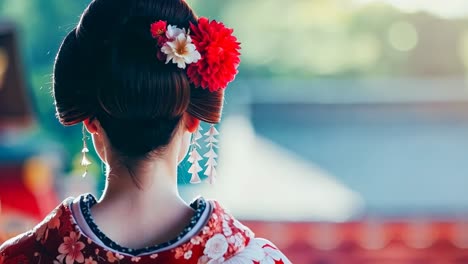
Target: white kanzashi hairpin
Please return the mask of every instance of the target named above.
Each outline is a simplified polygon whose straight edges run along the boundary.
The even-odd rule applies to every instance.
[[[229,83],[233,81],[238,72],[238,67],[240,63],[240,44],[237,39],[233,34],[233,29],[227,27],[222,23],[215,20],[210,20],[201,16],[196,23],[189,23],[189,27],[184,28],[169,24],[164,20],[160,20],[156,21],[150,25],[150,32],[156,47],[156,56],[159,61],[165,62],[165,64],[176,64],[178,68],[184,70],[191,85],[197,89],[206,89],[213,93],[216,93],[225,89]],[[201,183],[199,173],[204,169],[198,164],[204,157],[208,158],[204,174],[208,177],[210,183],[214,183],[217,175],[216,169],[218,156],[215,151],[218,141],[215,136],[220,135],[213,124],[207,133],[203,134],[208,137],[205,141],[209,149],[202,157],[198,151],[202,148],[196,141],[202,137],[201,126],[193,136],[188,160],[191,164],[189,171],[191,175],[190,183]]]
[[[201,132],[199,132],[203,130],[201,126],[199,126],[194,134],[192,135],[191,148],[189,155],[188,161],[192,164],[188,171],[191,175],[191,178],[190,183],[194,184],[202,182],[199,176],[199,172],[203,170],[199,163],[203,158],[199,153],[198,151],[201,147],[198,143],[197,141],[202,138]]]
[[[208,159],[205,165],[206,169],[204,175],[208,176],[209,182],[214,185],[216,179],[217,173],[216,169],[217,163],[216,159],[219,157],[215,151],[215,148],[218,148],[217,141],[218,143],[218,139],[215,137],[219,135],[219,133],[213,124],[210,128],[204,135],[208,137],[204,140],[208,144],[205,146],[209,148],[208,152],[204,154],[204,157],[208,158]]]
[[[168,39],[166,43],[162,46],[161,51],[167,56],[166,60],[166,64],[171,61],[180,68],[185,70],[187,64],[195,63],[202,58],[201,57],[200,53],[196,50],[196,46],[192,43],[192,39],[185,29],[180,29],[175,26],[169,25],[167,29],[166,35]]]

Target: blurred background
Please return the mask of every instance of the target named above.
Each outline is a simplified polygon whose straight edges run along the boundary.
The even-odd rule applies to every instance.
[[[468,4],[465,0],[232,0],[189,0],[199,15],[221,20],[234,29],[242,44],[242,63],[237,80],[228,88],[224,115],[220,130],[219,176],[216,185],[203,184],[190,187],[187,162],[180,165],[180,187],[183,197],[188,200],[199,194],[219,200],[259,235],[269,238],[295,263],[331,264],[338,263],[400,263],[423,264],[468,263]],[[0,0],[0,242],[32,227],[64,198],[90,192],[99,196],[104,185],[103,166],[94,153],[88,177],[82,179],[84,169],[79,166],[81,145],[81,126],[63,128],[56,119],[51,93],[51,76],[54,57],[63,38],[76,24],[89,0]]]

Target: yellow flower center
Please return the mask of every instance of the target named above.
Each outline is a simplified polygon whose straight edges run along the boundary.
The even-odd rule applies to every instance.
[[[188,52],[186,42],[181,42],[176,46],[175,50],[177,54],[183,56],[187,54]]]
[[[176,52],[181,55],[185,55],[187,52],[186,48],[184,47],[181,47],[177,48]]]

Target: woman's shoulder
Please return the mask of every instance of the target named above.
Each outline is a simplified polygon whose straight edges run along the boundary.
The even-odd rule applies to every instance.
[[[0,264],[5,260],[6,256],[14,256],[21,255],[21,253],[25,253],[25,248],[33,248],[35,243],[34,236],[34,231],[30,230],[26,232],[18,235],[6,241],[1,245],[0,246]]]
[[[70,219],[70,213],[69,204],[74,198],[67,198],[53,210],[38,224],[33,229],[9,239],[0,246],[0,264],[5,263],[22,263],[20,259],[29,259],[33,258],[35,253],[39,251],[46,240],[50,240],[54,235],[64,231],[64,229],[71,229],[71,222],[66,220]]]
[[[256,237],[253,231],[238,220],[219,202],[215,200],[206,200],[211,204],[212,210],[211,215],[206,224],[198,234],[190,239],[190,243],[185,244],[175,249],[176,258],[187,257],[193,251],[201,252],[198,258],[198,263],[209,263],[242,264],[265,263],[271,263],[284,264],[291,263],[285,255],[271,242],[264,238]],[[197,246],[201,246],[201,250],[194,250]]]

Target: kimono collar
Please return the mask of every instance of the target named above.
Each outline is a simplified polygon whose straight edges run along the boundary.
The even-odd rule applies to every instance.
[[[121,263],[136,262],[147,263],[144,259],[151,259],[153,264],[157,258],[161,261],[155,263],[170,263],[174,260],[181,263],[192,263],[187,261],[193,258],[202,262],[195,261],[194,263],[206,263],[211,260],[222,261],[243,250],[249,242],[254,236],[253,232],[238,221],[221,206],[217,201],[209,200],[207,202],[211,203],[213,209],[208,220],[200,230],[186,242],[175,248],[167,249],[150,254],[133,255],[122,252],[118,252],[104,248],[99,245],[82,233],[74,220],[70,207],[73,198],[69,198],[65,200],[55,209],[37,226],[33,230],[33,234],[35,241],[48,249],[55,248],[55,253],[60,253],[54,258],[63,263],[64,259],[67,263],[80,262],[84,258],[89,258],[95,260],[107,261],[111,263],[122,261]]]

